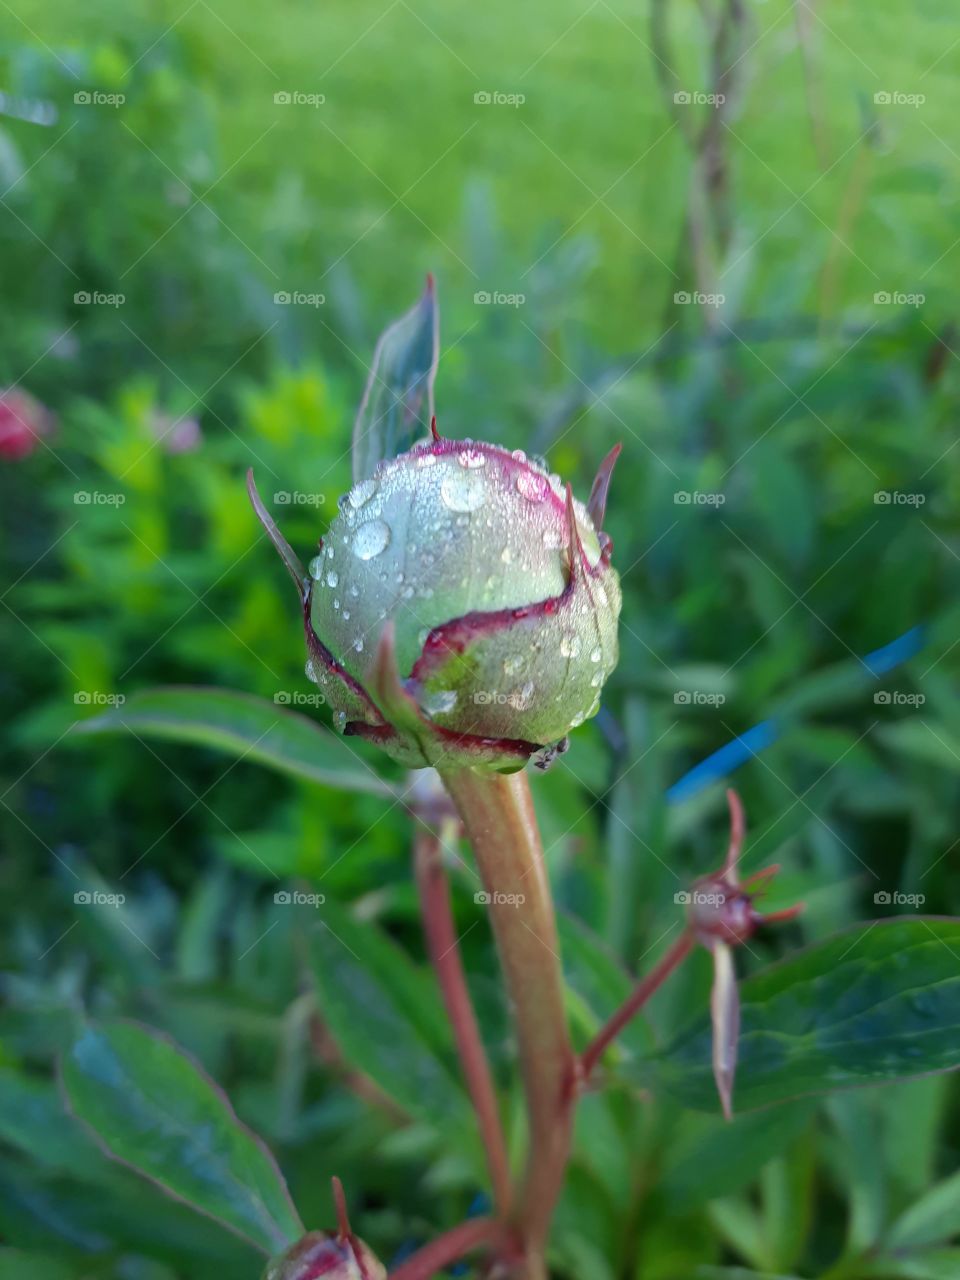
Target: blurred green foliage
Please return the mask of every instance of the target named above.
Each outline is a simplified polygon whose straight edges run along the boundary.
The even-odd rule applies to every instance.
[[[738,775],[752,826],[746,864],[780,861],[783,900],[807,899],[804,920],[743,957],[747,971],[850,923],[901,910],[954,911],[960,889],[955,852],[960,749],[955,297],[958,179],[952,89],[960,61],[950,14],[940,5],[831,9],[754,3],[737,38],[737,107],[720,129],[728,222],[712,270],[721,308],[674,303],[702,281],[691,245],[694,164],[674,90],[709,90],[713,32],[692,3],[471,9],[425,4],[242,7],[98,4],[70,14],[32,1],[0,16],[1,385],[21,385],[57,413],[57,427],[25,461],[1,461],[4,739],[0,1059],[9,1078],[0,1115],[0,1276],[140,1280],[255,1275],[255,1255],[98,1155],[85,1134],[66,1129],[51,1066],[88,1012],[137,1016],[176,1035],[229,1090],[240,1114],[277,1149],[308,1227],[329,1222],[328,1174],[345,1179],[360,1232],[387,1258],[459,1219],[476,1200],[480,1162],[447,1116],[410,1122],[312,1033],[298,926],[271,898],[294,876],[402,946],[426,983],[403,810],[374,795],[314,786],[196,746],[69,734],[74,720],[157,683],[211,684],[264,695],[308,689],[296,600],[244,497],[243,473],[250,464],[289,541],[306,559],[350,479],[349,428],[376,335],[436,270],[443,316],[437,404],[441,430],[541,452],[583,494],[606,449],[625,441],[607,518],[625,591],[621,661],[603,710],[535,789],[557,897],[626,970],[648,969],[678,918],[674,894],[721,859],[724,817],[720,786],[668,807],[664,793],[692,764],[756,723],[778,716],[783,735]],[[779,1276],[935,1280],[958,1274],[957,1112],[955,1083],[938,1078],[747,1113],[726,1130],[717,1118],[618,1092],[586,1098],[557,1235],[557,1276],[620,1280]],[[471,982],[504,1091],[513,1054],[484,918],[463,878],[455,898]],[[657,997],[649,1022],[658,1044],[705,1007],[710,976],[704,956]],[[926,622],[927,647],[905,667],[873,680],[861,656]],[[125,894],[122,908],[88,910],[73,902],[76,891]],[[522,107],[474,103],[476,92],[523,93]],[[586,999],[571,1012],[584,1034],[601,1012]],[[876,103],[876,93],[924,94],[922,106]],[[326,95],[322,107],[273,102],[292,92]],[[124,294],[119,307],[73,301],[81,293]],[[295,291],[325,295],[318,307],[273,301]],[[923,305],[874,302],[876,293],[924,295]],[[496,291],[525,297],[518,307],[474,302]],[[125,95],[118,108],[73,100],[93,93]]]

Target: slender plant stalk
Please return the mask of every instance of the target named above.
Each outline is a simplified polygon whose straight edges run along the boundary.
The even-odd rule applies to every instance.
[[[492,1076],[466,983],[452,911],[448,880],[442,861],[442,840],[435,830],[418,822],[414,833],[414,862],[427,945],[452,1027],[469,1093],[476,1113],[487,1160],[496,1208],[503,1221],[509,1217],[512,1203],[512,1187],[507,1153]]]
[[[472,844],[489,902],[494,933],[514,1016],[525,1091],[529,1131],[529,1153],[523,1191],[511,1217],[524,1245],[523,1280],[546,1280],[544,1253],[552,1214],[561,1189],[570,1149],[578,1065],[570,1043],[566,1020],[556,924],[542,847],[526,773],[484,775],[465,768],[441,773]]]
[[[652,971],[637,986],[631,995],[605,1025],[581,1055],[581,1077],[586,1081],[609,1046],[654,993],[687,956],[694,945],[693,935],[686,929]]]
[[[390,1273],[389,1280],[433,1280],[436,1274],[474,1249],[498,1244],[504,1235],[503,1226],[498,1221],[488,1218],[476,1218],[463,1223],[429,1243]]]

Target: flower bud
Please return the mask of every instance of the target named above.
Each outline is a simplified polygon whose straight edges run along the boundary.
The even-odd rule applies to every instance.
[[[609,479],[618,449],[604,462],[587,506],[573,499],[571,489],[521,452],[469,441],[444,440],[435,437],[383,462],[345,496],[302,585],[309,676],[319,684],[341,732],[367,737],[409,766],[464,764],[510,770],[522,767],[530,756],[563,749],[565,734],[598,711],[601,689],[617,661],[617,623],[622,600],[617,573],[610,567],[611,543],[601,528]],[[275,526],[261,507],[257,509],[276,543]]]
[[[363,1242],[351,1234],[339,1234],[331,1232],[312,1232],[305,1236],[283,1255],[269,1263],[262,1280],[386,1280],[386,1269]]]

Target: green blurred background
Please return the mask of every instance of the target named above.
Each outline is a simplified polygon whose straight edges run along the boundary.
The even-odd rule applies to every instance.
[[[242,473],[253,463],[264,495],[308,490],[325,501],[283,512],[285,535],[306,559],[350,480],[349,433],[377,336],[436,273],[441,309],[439,428],[541,453],[583,494],[607,449],[624,442],[607,520],[625,590],[621,660],[600,714],[535,788],[558,898],[630,968],[647,967],[676,915],[673,892],[717,862],[723,843],[723,782],[666,793],[693,766],[758,723],[771,743],[736,774],[752,826],[748,863],[782,862],[779,894],[809,903],[803,922],[762,943],[762,959],[893,908],[876,894],[924,896],[924,911],[952,913],[958,898],[955,821],[960,764],[956,273],[960,252],[960,148],[955,129],[960,29],[946,4],[682,3],[447,6],[432,2],[95,4],[79,9],[32,1],[0,9],[0,386],[16,412],[0,413],[4,732],[0,1052],[12,1099],[0,1117],[0,1275],[145,1279],[255,1275],[256,1259],[152,1195],[129,1177],[106,1198],[91,1159],[36,1139],[60,1123],[49,1067],[84,1009],[129,1013],[172,1031],[205,1062],[281,1154],[308,1222],[330,1217],[324,1178],[337,1171],[354,1191],[359,1230],[390,1258],[475,1203],[477,1166],[437,1124],[401,1125],[335,1061],[310,1064],[291,927],[272,908],[276,883],[304,877],[421,956],[405,816],[373,796],[308,786],[206,750],[71,734],[71,724],[157,683],[216,684],[267,696],[306,686],[300,626],[284,575],[246,503]],[[604,1280],[756,1275],[868,1275],[830,1269],[843,1247],[868,1251],[886,1219],[957,1162],[955,1089],[938,1080],[845,1097],[754,1129],[731,1149],[703,1118],[590,1106],[558,1232],[557,1275]],[[474,988],[501,1071],[511,1055],[488,936],[467,881],[456,896]],[[661,1030],[704,1002],[709,972],[697,966],[656,1011]],[[72,901],[78,883],[123,889],[123,911],[83,912]],[[910,633],[888,674],[862,658]],[[958,1270],[878,1270],[872,1276],[960,1275]]]

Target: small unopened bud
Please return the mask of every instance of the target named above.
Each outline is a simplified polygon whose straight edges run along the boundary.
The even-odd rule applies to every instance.
[[[386,1280],[386,1269],[363,1242],[353,1235],[342,1236],[333,1232],[312,1232],[305,1236],[286,1253],[268,1264],[262,1280]]]

